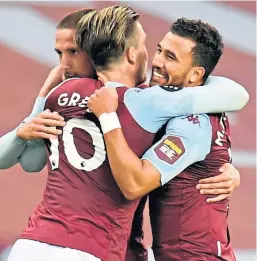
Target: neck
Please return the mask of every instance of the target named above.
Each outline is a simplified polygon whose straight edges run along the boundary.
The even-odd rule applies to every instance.
[[[135,86],[136,83],[135,82],[128,72],[128,70],[123,67],[119,66],[116,67],[118,68],[112,68],[107,70],[97,71],[98,78],[105,84],[106,82],[111,81],[121,83],[121,84],[130,88]]]

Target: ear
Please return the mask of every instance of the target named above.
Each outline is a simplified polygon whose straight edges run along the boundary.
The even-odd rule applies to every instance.
[[[201,82],[203,77],[205,73],[205,69],[202,67],[193,67],[191,70],[189,80],[190,83],[195,83],[200,81]]]
[[[126,54],[127,59],[130,64],[135,64],[136,62],[136,49],[132,46],[127,49]]]

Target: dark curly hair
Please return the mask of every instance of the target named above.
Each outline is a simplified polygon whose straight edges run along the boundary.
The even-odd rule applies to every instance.
[[[191,40],[195,42],[196,44],[192,51],[193,55],[193,66],[202,66],[205,70],[204,80],[206,80],[213,70],[218,62],[223,52],[223,47],[222,38],[216,28],[210,25],[199,20],[194,20],[183,18],[181,18],[171,25],[170,31],[174,34]]]

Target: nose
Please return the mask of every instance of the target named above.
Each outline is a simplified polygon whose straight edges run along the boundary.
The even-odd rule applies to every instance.
[[[161,54],[155,54],[155,55],[152,62],[152,66],[160,68],[164,67],[163,59],[162,58]]]
[[[64,54],[63,53],[60,63],[61,67],[65,70],[67,70],[71,68],[71,61],[68,55]]]

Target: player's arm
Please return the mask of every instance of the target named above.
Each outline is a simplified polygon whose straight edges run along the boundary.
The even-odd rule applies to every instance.
[[[9,168],[19,162],[24,170],[28,172],[32,172],[39,171],[45,166],[46,162],[46,154],[44,142],[43,140],[38,140],[44,138],[48,139],[56,135],[60,135],[60,130],[51,127],[64,126],[64,122],[62,117],[56,113],[52,113],[48,111],[42,112],[44,107],[44,98],[38,97],[36,101],[31,114],[21,123],[19,127],[0,138],[0,169],[4,169]]]
[[[130,89],[125,93],[124,102],[130,112],[137,121],[140,126],[151,132],[156,132],[169,118],[184,115],[207,113],[214,113],[240,110],[246,105],[249,99],[249,96],[247,92],[242,86],[228,78],[214,76],[207,79],[205,86],[184,88],[178,91],[174,91],[174,89],[165,87],[155,86],[143,90],[135,89]],[[150,110],[151,114],[148,116]]]
[[[35,140],[27,142],[24,150],[20,156],[19,158],[19,162],[25,172],[38,172],[42,170],[46,165],[47,161],[47,156],[46,147],[43,139],[35,139]]]
[[[167,127],[167,134],[162,139],[146,152],[142,159],[139,159],[129,147],[123,134],[122,129],[117,128],[104,134],[108,155],[113,175],[122,192],[127,199],[132,200],[139,198],[160,186],[166,183],[180,173],[187,167],[197,161],[203,160],[209,152],[211,143],[211,126],[207,115],[199,115],[200,124],[194,124],[184,117],[175,118],[170,121]]]
[[[0,169],[6,169],[11,167],[15,165],[19,161],[19,157],[22,153],[25,147],[26,143],[27,142],[17,137],[16,133],[17,129],[14,129],[14,130],[6,134],[0,138]]]
[[[14,165],[19,162],[19,158],[26,146],[26,140],[20,138],[17,134],[18,129],[24,124],[34,118],[37,114],[41,112],[43,107],[44,107],[44,98],[37,98],[32,111],[29,117],[26,118],[17,128],[1,137],[0,140],[0,169],[4,169],[12,167]]]
[[[224,77],[216,76],[209,76],[203,87],[207,87],[205,88],[198,87],[193,97],[194,101],[193,102],[193,114],[206,113],[219,113],[223,112],[236,111],[241,109],[248,103],[249,99],[249,95],[247,91],[241,85],[230,79]],[[192,88],[186,88],[188,90]]]
[[[53,115],[52,113],[48,112],[43,113],[45,96],[56,86],[62,81],[63,69],[59,66],[58,66],[51,70],[47,78],[40,91],[33,108],[32,112],[17,128],[1,137],[0,140],[0,169],[4,169],[9,168],[20,162],[24,170],[29,172],[40,171],[45,166],[46,158],[45,146],[43,140],[37,140],[44,138],[49,138],[53,135],[57,135],[56,130],[48,127],[54,126],[63,126],[63,122],[59,122],[64,120],[58,115]]]
[[[24,124],[18,129],[17,134],[20,138],[28,141],[23,152],[22,153],[19,158],[19,161],[23,169],[28,172],[37,172],[42,170],[46,164],[47,158],[47,153],[45,148],[45,144],[43,139],[50,139],[54,138],[62,133],[62,131],[54,127],[60,126],[61,127],[65,126],[64,118],[55,112],[50,112],[49,110],[45,110],[39,114],[29,122]]]

